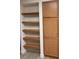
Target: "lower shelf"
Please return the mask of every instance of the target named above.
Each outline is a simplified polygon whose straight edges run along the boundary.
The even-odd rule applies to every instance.
[[[23,37],[24,40],[28,40],[35,41],[39,41],[40,37],[38,36],[27,36]]]
[[[39,34],[39,29],[23,29],[23,32],[27,34]]]
[[[40,46],[38,45],[30,44],[26,44],[25,43],[24,48],[29,48],[36,49],[40,49]]]
[[[39,12],[35,12],[27,13],[22,12],[21,14],[23,15],[30,16],[39,16]]]

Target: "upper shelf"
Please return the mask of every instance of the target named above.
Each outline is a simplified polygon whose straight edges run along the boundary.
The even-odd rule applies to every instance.
[[[23,5],[32,4],[38,4],[39,2],[39,0],[23,0],[22,3]],[[42,0],[42,2],[49,2],[54,1],[56,0]]]
[[[31,12],[27,13],[23,12],[20,14],[28,16],[39,16],[39,12]]]
[[[42,0],[42,2],[48,2],[55,1],[57,0]]]

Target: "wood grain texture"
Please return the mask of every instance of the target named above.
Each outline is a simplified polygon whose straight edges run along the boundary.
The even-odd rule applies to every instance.
[[[21,13],[22,15],[29,16],[39,16],[39,13],[37,12],[32,12],[30,13]]]
[[[57,12],[57,2],[46,2],[48,3],[43,3],[43,17],[58,17]]]
[[[58,12],[57,14],[58,10],[57,11],[58,8],[57,1],[55,0],[55,1],[43,3],[43,12],[44,26],[44,51],[46,56],[50,56],[56,58],[54,59],[58,59],[59,55],[58,57],[58,51],[59,53],[58,48],[59,50],[58,45]]]
[[[39,25],[39,21],[23,21],[21,22],[25,25],[35,26],[38,26]]]
[[[58,34],[57,29],[57,24],[58,18],[44,18],[44,36],[46,36],[47,38],[47,36],[51,38],[54,37],[52,38],[57,37],[57,32]]]
[[[38,36],[26,36],[22,38],[25,40],[39,40],[40,37]]]
[[[45,50],[43,51],[45,51],[45,55],[53,56],[58,57],[58,34],[57,30],[58,26],[57,28],[58,25],[57,24],[58,18],[44,18],[44,46]]]
[[[31,48],[36,49],[40,49],[40,46],[39,45],[31,44],[26,44],[25,43],[24,48]]]
[[[39,29],[23,29],[23,32],[27,34],[34,34],[38,35],[39,33]]]

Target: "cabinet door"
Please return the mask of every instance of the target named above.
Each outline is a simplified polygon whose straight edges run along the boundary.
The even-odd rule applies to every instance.
[[[46,17],[58,17],[57,12],[57,2],[56,1],[52,1],[52,2],[43,3],[43,16]]]
[[[58,18],[44,18],[44,50],[45,48],[44,52],[45,50],[45,55],[58,57],[58,26],[57,28],[58,24],[57,26],[58,21],[57,23]]]

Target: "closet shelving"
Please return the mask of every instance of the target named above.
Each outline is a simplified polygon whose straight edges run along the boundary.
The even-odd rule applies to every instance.
[[[24,45],[24,48],[28,48],[35,49],[40,49],[39,46],[39,45],[34,44],[36,45],[32,44],[31,44]]]
[[[23,18],[21,22],[24,26],[24,28],[22,28],[22,32],[24,33],[23,39],[25,42],[24,46],[23,46],[26,50],[31,49],[33,50],[34,48],[34,50],[37,49],[40,51],[40,42],[39,29],[39,18],[38,20],[39,16],[39,9],[38,2],[37,1],[39,0],[22,0],[22,8],[21,15],[24,16],[24,19]],[[28,17],[28,19],[25,19],[26,18]]]
[[[25,20],[21,22],[25,25],[29,25],[34,26],[35,25],[39,25],[39,21],[25,21]]]
[[[31,16],[39,16],[39,13],[37,12],[32,12],[30,13],[22,13],[22,15]]]
[[[39,25],[39,21],[36,19],[32,19],[34,20],[22,20],[22,22],[24,25],[28,25],[32,27],[34,26],[38,26]]]
[[[35,50],[36,49],[40,50],[40,45],[38,44],[39,42],[39,37],[38,36],[32,37],[34,36],[28,36],[27,38],[27,36],[23,38],[23,40],[28,43],[24,45],[24,48],[27,49],[28,49],[28,48],[33,50],[34,49]]]
[[[30,5],[34,4],[38,4],[39,2],[39,0],[30,0],[28,1],[24,0],[23,3],[23,5],[27,5],[32,4]],[[42,0],[42,2],[49,2],[54,1],[56,0]],[[30,3],[30,1],[31,1],[31,2]]]
[[[41,38],[37,35],[29,35],[31,36],[27,35],[22,38],[26,41],[30,40],[31,41],[39,41],[39,38]]]
[[[23,29],[23,32],[27,34],[37,34],[35,35],[39,34],[39,29]]]
[[[25,42],[24,46],[23,46],[27,50],[27,49],[38,49],[40,51],[40,55],[41,57],[44,57],[44,52],[43,52],[43,25],[42,25],[42,17],[44,16],[42,15],[42,2],[50,2],[55,0],[41,0],[39,1],[39,0],[21,0],[22,2],[21,14],[24,18],[21,20],[22,25],[24,25],[24,28],[22,28],[22,31],[24,33],[23,38],[22,38]],[[38,19],[35,19],[31,17],[37,17]],[[35,27],[35,28],[28,28],[28,27]],[[28,19],[25,19],[25,18],[28,18]],[[28,43],[28,42],[30,42]],[[28,17],[29,17],[29,18]],[[31,19],[30,18],[31,18]]]

